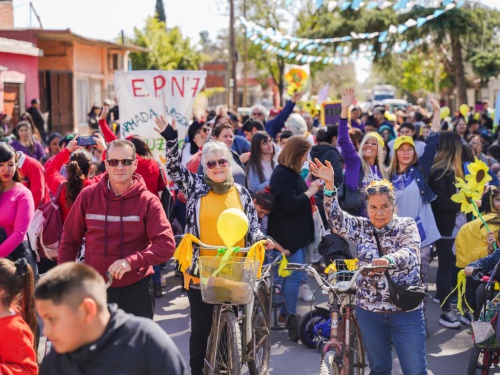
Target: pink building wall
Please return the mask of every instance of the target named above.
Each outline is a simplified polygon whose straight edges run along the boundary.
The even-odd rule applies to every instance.
[[[25,100],[24,107],[27,108],[30,106],[30,101],[34,98],[38,98],[39,96],[38,60],[38,57],[0,52],[0,65],[8,68],[8,70],[16,71],[25,75],[26,76],[25,87]]]

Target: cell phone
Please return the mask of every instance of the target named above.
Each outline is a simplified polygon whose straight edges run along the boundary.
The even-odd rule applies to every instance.
[[[96,141],[94,140],[93,136],[79,136],[77,139],[77,145],[80,146],[91,146],[96,145]]]

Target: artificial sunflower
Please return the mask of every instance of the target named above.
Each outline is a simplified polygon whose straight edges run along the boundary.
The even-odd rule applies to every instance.
[[[481,200],[482,192],[475,191],[471,191],[466,188],[461,188],[457,194],[452,195],[451,200],[457,203],[461,203],[461,211],[465,213],[470,213],[475,210],[475,206],[474,201]]]
[[[475,162],[468,165],[469,174],[465,176],[465,178],[471,190],[476,191],[481,187],[484,189],[486,183],[492,180],[492,178],[488,173],[489,169],[487,165],[479,159],[475,158]]]

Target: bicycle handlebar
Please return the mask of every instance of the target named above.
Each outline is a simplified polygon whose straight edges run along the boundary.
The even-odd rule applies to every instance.
[[[193,244],[194,246],[199,245],[197,246],[202,247],[211,250],[218,250],[222,248],[226,248],[228,247],[224,245],[216,246],[206,244],[200,241],[198,242],[200,243],[195,243]],[[248,246],[250,247],[240,248],[238,252],[248,252],[252,246]],[[256,243],[260,243],[261,242],[265,245],[266,242],[267,244],[267,240],[261,240],[256,242]]]

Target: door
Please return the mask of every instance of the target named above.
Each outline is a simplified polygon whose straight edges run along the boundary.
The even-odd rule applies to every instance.
[[[18,123],[21,115],[21,103],[22,83],[16,83],[4,82],[4,111],[12,117],[11,123],[14,125]]]
[[[42,108],[42,112],[49,111],[49,133],[58,132],[65,136],[68,133],[72,133],[74,129],[73,118],[73,95],[72,72],[47,71],[40,71],[40,95]]]

